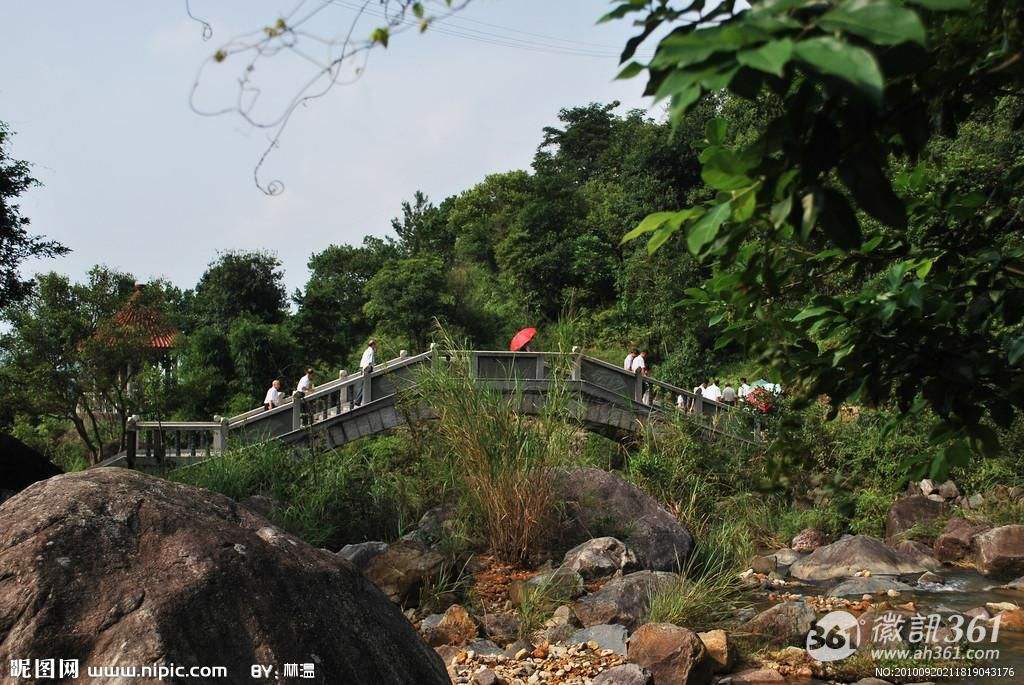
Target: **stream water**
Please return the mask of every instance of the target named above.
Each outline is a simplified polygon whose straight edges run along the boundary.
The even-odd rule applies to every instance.
[[[888,601],[894,606],[913,602],[918,613],[926,616],[937,613],[947,621],[951,615],[958,614],[996,602],[1009,602],[1024,606],[1024,592],[1000,587],[1002,582],[987,578],[971,570],[945,568],[940,573],[945,581],[941,584],[917,585],[913,578],[904,579],[914,588]],[[974,649],[999,649],[998,659],[963,662],[964,666],[1013,668],[1014,676],[980,676],[956,678],[883,678],[895,682],[915,682],[928,681],[961,683],[973,685],[1006,685],[1024,682],[1024,633],[1000,629],[996,643],[989,642],[987,638],[984,642],[970,647]],[[803,594],[825,594],[828,586],[807,587],[786,589]],[[883,595],[875,595],[875,602],[888,599]],[[962,649],[969,645],[964,641]]]
[[[950,571],[945,569],[942,573],[945,581],[942,585],[929,585],[901,594],[900,601],[907,597],[917,604],[921,613],[960,614],[971,609],[993,602],[1011,602],[1019,605],[1024,604],[1024,593],[1000,587],[1001,583],[985,577],[973,571],[963,570]],[[1000,652],[998,660],[977,662],[977,665],[1005,667],[1013,667],[1014,677],[975,678],[965,682],[984,684],[1004,684],[1024,682],[1024,632],[999,631],[997,643],[978,646],[998,648]]]

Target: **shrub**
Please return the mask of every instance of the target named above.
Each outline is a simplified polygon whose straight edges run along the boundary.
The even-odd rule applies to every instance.
[[[452,472],[459,483],[457,491],[465,510],[481,522],[489,549],[499,560],[521,562],[543,548],[554,527],[556,499],[551,471],[570,453],[576,428],[565,421],[564,401],[557,384],[550,385],[538,417],[530,417],[520,411],[524,398],[520,391],[507,396],[476,383],[469,373],[469,359],[459,352],[448,351],[449,362],[422,368],[417,372],[414,385],[402,392],[402,405],[412,411],[428,406],[436,420],[432,426],[435,437],[448,453]]]
[[[415,463],[408,438],[402,433],[390,436],[368,439],[335,451],[322,453],[296,453],[274,441],[243,447],[233,447],[219,457],[174,470],[167,475],[170,479],[203,487],[239,500],[255,495],[266,495],[282,503],[270,516],[276,524],[315,545],[336,549],[347,543],[375,539],[392,540],[415,523],[429,501],[444,491],[444,483],[434,479],[436,472]]]

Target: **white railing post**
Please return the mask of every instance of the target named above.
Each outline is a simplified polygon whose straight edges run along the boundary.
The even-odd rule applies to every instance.
[[[582,380],[582,354],[579,346],[572,346],[572,352],[573,358],[571,376],[571,380],[576,381]]]
[[[292,396],[292,430],[299,430],[302,426],[302,416],[304,392],[296,390]]]
[[[227,448],[229,428],[229,419],[226,417],[214,416],[214,421],[220,424],[213,434],[213,449],[217,451],[224,452]]]

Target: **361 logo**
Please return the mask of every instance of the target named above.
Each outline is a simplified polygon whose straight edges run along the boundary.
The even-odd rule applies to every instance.
[[[808,654],[812,658],[822,662],[843,660],[853,654],[859,645],[860,631],[858,620],[855,616],[845,611],[834,611],[827,614],[813,624],[807,636],[805,648]]]

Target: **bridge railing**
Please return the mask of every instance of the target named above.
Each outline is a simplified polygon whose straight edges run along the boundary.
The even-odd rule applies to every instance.
[[[306,393],[296,391],[279,406],[269,410],[261,407],[227,418],[215,417],[214,421],[143,421],[135,415],[129,420],[127,460],[131,466],[139,454],[161,461],[168,456],[209,456],[224,449],[230,440],[248,443],[280,437],[352,410],[361,390],[363,404],[394,395],[403,384],[412,382],[416,365],[460,358],[468,361],[470,375],[482,382],[547,382],[557,376],[599,388],[606,397],[645,405],[654,410],[684,410],[712,431],[746,439],[734,433],[748,412],[735,411],[728,405],[710,400],[683,388],[626,370],[618,366],[584,355],[576,348],[570,353],[548,352],[475,351],[439,352],[432,346],[429,351],[413,356],[405,354],[376,366],[370,373],[339,373],[339,377]],[[749,430],[756,437],[756,427]]]
[[[126,436],[126,461],[129,467],[134,467],[137,456],[144,456],[161,464],[169,455],[178,458],[187,457],[208,457],[223,450],[228,438],[228,420],[216,417],[214,421],[141,421],[137,415],[128,418]]]

